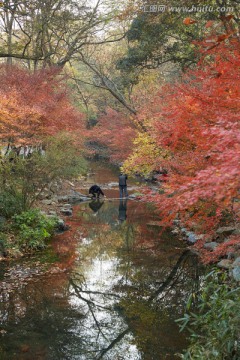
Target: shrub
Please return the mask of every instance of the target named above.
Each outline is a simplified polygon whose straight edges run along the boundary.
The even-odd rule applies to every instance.
[[[14,215],[30,209],[40,194],[48,184],[60,178],[63,179],[76,177],[85,171],[85,163],[77,146],[73,144],[73,140],[68,134],[60,134],[57,136],[46,139],[43,145],[45,150],[34,148],[30,156],[24,157],[12,152],[4,156],[0,164],[0,210],[1,214],[9,218]]]
[[[7,239],[6,234],[5,234],[1,232],[0,233],[0,257],[6,253],[7,245]]]
[[[26,250],[30,249],[34,250],[44,248],[46,245],[46,240],[50,238],[52,235],[57,222],[57,218],[51,218],[47,217],[41,213],[38,209],[34,209],[22,213],[18,215],[13,216],[12,221],[13,219],[12,228],[16,233],[18,245],[21,248]]]
[[[216,271],[209,273],[206,277],[204,286],[197,298],[196,307],[194,312],[189,311],[193,306],[193,298],[189,299],[188,306],[188,311],[182,319],[177,320],[181,325],[181,330],[187,327],[191,334],[190,338],[191,344],[186,353],[182,355],[182,359],[187,360],[240,360],[240,304],[239,300],[240,296],[240,288],[235,288],[226,282],[226,275]]]
[[[14,192],[8,191],[2,191],[0,194],[0,214],[5,217],[9,218],[13,216],[14,214],[19,213],[23,210],[23,205],[22,207],[23,200],[21,195],[16,189]]]

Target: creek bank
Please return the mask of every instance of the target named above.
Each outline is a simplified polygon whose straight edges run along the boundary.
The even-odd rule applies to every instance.
[[[0,297],[1,302],[8,301],[10,294],[21,288],[23,288],[30,283],[38,282],[40,276],[46,276],[56,274],[66,273],[69,269],[67,266],[61,267],[56,260],[52,263],[47,260],[44,262],[45,257],[50,250],[50,245],[45,250],[37,252],[28,253],[16,248],[9,249],[8,252],[3,254],[0,247],[0,260],[4,260],[1,265],[4,270],[0,279],[0,286],[2,290]],[[69,181],[67,180],[55,182],[46,187],[39,197],[35,205],[36,208],[40,209],[41,213],[47,217],[52,218],[57,218],[57,226],[54,232],[56,236],[60,235],[60,243],[61,241],[61,234],[66,231],[71,229],[69,222],[73,214],[73,209],[74,205],[84,202],[88,202],[91,200],[88,195],[88,188],[93,184],[84,177],[79,179]],[[111,201],[111,197],[118,197],[119,191],[118,182],[111,181],[108,183],[99,184],[103,190],[109,191],[109,196],[107,201]],[[139,195],[132,193],[139,190],[139,186],[129,185],[128,189],[130,193],[129,199],[137,199]],[[64,254],[66,253],[66,247],[70,244],[63,244]],[[41,261],[35,261],[36,256]],[[0,221],[6,221],[6,219],[0,219]],[[54,238],[58,243],[58,238]]]
[[[218,228],[213,235],[197,234],[193,231],[189,231],[187,228],[182,226],[179,220],[174,220],[174,227],[172,233],[180,235],[185,242],[189,245],[189,249],[196,254],[200,255],[200,251],[191,245],[195,245],[199,241],[203,242],[203,249],[209,252],[218,252],[219,247],[223,244],[227,246],[230,245],[230,249],[227,254],[222,256],[220,254],[218,259],[213,263],[219,268],[228,271],[231,278],[235,280],[236,282],[240,282],[240,243],[231,246],[232,235],[240,235],[240,225],[235,225],[223,226]]]
[[[88,194],[88,188],[93,184],[88,182],[85,176],[78,179],[70,180],[60,180],[49,184],[40,194],[35,204],[35,208],[38,208],[42,214],[48,218],[53,218],[57,219],[57,224],[55,230],[56,235],[61,233],[70,229],[68,222],[69,217],[73,216],[73,206],[82,202],[88,202],[92,199]],[[7,251],[0,242],[0,261],[12,259],[17,259],[26,255],[21,249],[9,245]],[[114,191],[114,194],[119,191],[118,186],[118,182],[110,182],[99,185],[104,190]],[[129,186],[129,191],[133,191],[140,188],[136,186]],[[6,218],[0,217],[0,224],[7,222]],[[137,195],[130,194],[129,199],[137,199]],[[110,201],[111,197],[106,200]]]
[[[0,264],[2,259],[3,261],[1,266],[4,270],[0,279],[0,285],[1,289],[0,302],[8,301],[10,294],[19,289],[24,287],[32,282],[37,282],[39,277],[57,275],[69,271],[68,267],[58,263],[58,258],[53,251],[49,242],[47,246],[44,250],[30,252],[19,249],[15,247],[7,250],[7,252],[3,253],[0,247]],[[63,188],[58,197],[56,192],[50,194],[46,194],[39,199],[36,204],[36,208],[40,209],[40,213],[44,215],[48,218],[52,218],[57,219],[57,223],[54,234],[56,243],[57,237],[67,230],[71,230],[67,220],[72,214],[72,205],[61,200],[69,200],[69,197],[61,199],[62,196],[65,191],[71,193],[72,183],[66,182],[60,186]],[[80,197],[75,194],[72,200],[74,201]],[[40,259],[37,262],[34,258]],[[6,221],[6,219],[1,220]]]

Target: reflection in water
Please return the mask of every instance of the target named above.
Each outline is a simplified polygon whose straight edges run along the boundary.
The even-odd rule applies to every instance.
[[[104,203],[105,202],[98,200],[100,199],[96,199],[94,200],[90,202],[89,201],[89,206],[94,213],[97,213],[100,208],[101,208]]]
[[[93,209],[86,203],[75,207],[71,224],[79,224],[82,236],[76,232],[74,236],[78,236],[75,265],[68,273],[43,276],[10,294],[8,299],[1,304],[1,318],[0,329],[5,331],[0,342],[0,359],[7,360],[17,359],[28,360],[95,360],[99,359],[108,360],[170,360],[177,359],[176,353],[181,352],[187,345],[184,333],[179,334],[175,319],[181,317],[189,295],[196,292],[200,280],[199,269],[195,257],[185,250],[183,244],[166,231],[160,233],[159,227],[155,226],[157,217],[148,205],[128,200],[128,202],[106,202],[97,209],[99,216],[94,216]],[[66,254],[62,254],[64,260]]]
[[[123,199],[121,198],[119,202],[119,214],[118,218],[120,222],[122,222],[126,220],[127,216],[127,199]]]

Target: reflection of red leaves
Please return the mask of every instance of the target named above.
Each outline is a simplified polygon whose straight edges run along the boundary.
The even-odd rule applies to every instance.
[[[188,25],[190,25],[196,23],[197,21],[189,17],[188,17],[183,20],[183,24]]]

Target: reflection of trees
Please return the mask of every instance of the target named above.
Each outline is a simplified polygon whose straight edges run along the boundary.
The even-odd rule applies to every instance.
[[[49,360],[75,358],[74,354],[84,360],[115,358],[127,350],[129,338],[133,333],[139,349],[145,353],[156,352],[151,356],[161,356],[161,351],[168,351],[161,348],[160,344],[169,343],[168,348],[176,349],[164,333],[169,320],[166,311],[164,299],[173,305],[176,291],[180,287],[186,288],[178,302],[185,302],[186,294],[190,291],[188,282],[195,281],[195,276],[190,271],[195,262],[189,263],[192,258],[188,252],[181,253],[173,266],[169,267],[168,273],[159,285],[159,272],[151,271],[153,279],[149,283],[149,287],[146,292],[145,287],[150,275],[145,272],[146,264],[141,268],[142,276],[138,274],[139,263],[135,265],[132,257],[133,272],[129,272],[129,268],[124,267],[128,274],[123,272],[117,286],[106,289],[91,289],[83,274],[73,274],[67,283],[67,279],[63,280],[58,276],[53,279],[51,283],[35,283],[18,292],[18,296],[11,299],[8,309],[9,315],[8,328],[14,327],[14,342],[10,334],[3,338],[7,345],[9,343],[15,352],[23,342],[29,344],[33,355],[41,350]],[[16,305],[23,307],[24,311],[22,318],[14,316]],[[73,299],[73,306],[69,307],[69,299]],[[130,255],[127,251],[127,260],[130,264]],[[10,360],[15,358],[8,354]],[[160,334],[163,340],[159,341]],[[153,267],[158,267],[156,262]],[[158,307],[152,306],[157,303]]]
[[[175,322],[176,318],[180,317],[186,304],[186,300],[191,293],[196,291],[196,286],[199,286],[199,280],[198,267],[196,261],[196,257],[193,257],[188,251],[184,251],[176,260],[175,264],[165,272],[165,276],[163,281],[159,282],[158,273],[152,275],[155,281],[148,282],[148,275],[142,278],[143,283],[139,282],[137,272],[135,272],[131,278],[131,283],[129,287],[123,286],[127,293],[127,295],[120,303],[123,313],[127,320],[129,327],[134,334],[135,340],[144,354],[148,354],[148,359],[163,358],[163,354],[169,353],[169,359],[174,359],[174,353],[186,346],[185,334],[178,334],[178,328]],[[149,283],[146,290],[145,283]],[[173,336],[177,333],[177,339]]]
[[[186,260],[188,255],[189,255],[189,250],[185,250],[181,255],[174,266],[173,267],[169,275],[168,276],[158,289],[149,297],[148,302],[152,302],[155,299],[167,288],[172,288],[176,283],[179,278],[178,272],[178,270],[180,274],[182,271],[182,269],[180,267],[181,263],[185,260]]]
[[[52,360],[75,359],[87,360],[124,358],[130,344],[136,343],[137,349],[130,360],[137,359],[140,351],[145,359],[163,358],[163,354],[171,353],[169,358],[174,359],[174,353],[185,346],[184,335],[179,335],[174,319],[180,315],[189,295],[195,291],[199,283],[199,276],[196,258],[189,253],[178,248],[178,243],[166,233],[159,240],[156,228],[149,230],[146,225],[144,237],[149,243],[148,252],[141,249],[137,242],[142,233],[142,228],[138,220],[131,221],[133,215],[137,218],[138,212],[134,213],[134,209],[128,209],[128,220],[116,225],[118,217],[118,204],[105,204],[94,218],[91,210],[86,203],[84,226],[88,229],[86,243],[79,244],[79,253],[80,259],[74,274],[68,279],[66,275],[55,276],[43,282],[32,283],[24,289],[19,289],[17,296],[12,294],[8,304],[3,305],[4,314],[8,319],[7,324],[9,332],[4,339],[6,346],[16,352],[22,342],[28,342],[32,347],[32,360],[37,357],[33,355],[42,348],[45,352],[44,359]],[[101,287],[90,270],[98,260],[98,264],[107,260],[111,265],[111,270],[114,276],[114,281]],[[152,237],[156,238],[159,246],[152,242]],[[31,354],[29,354],[21,359],[29,359]],[[141,210],[141,220],[145,212]],[[105,223],[109,215],[110,221]],[[173,337],[177,333],[177,340]],[[8,360],[14,359],[9,356]]]
[[[83,213],[79,216],[85,216],[84,226],[87,230],[88,238],[93,240],[97,238],[97,244],[95,243],[86,247],[85,245],[81,248],[81,252],[84,258],[90,256],[97,256],[97,254],[104,252],[110,256],[112,252],[115,252],[116,247],[121,251],[126,251],[131,252],[134,246],[137,246],[145,237],[145,241],[151,241],[156,237],[157,231],[156,229],[149,229],[146,225],[148,219],[152,219],[153,215],[146,209],[146,205],[141,203],[133,204],[132,202],[128,202],[128,204],[122,204],[117,201],[113,202],[105,202],[103,207],[98,212],[96,217],[89,211],[88,204],[82,204]],[[119,207],[121,212],[122,206],[126,212],[126,206],[128,206],[127,212],[129,213],[127,220],[119,223]]]
[[[101,334],[106,342],[102,343],[102,348],[98,350],[98,354],[94,349],[91,350],[96,352],[96,359],[102,359],[108,353],[112,355],[118,353],[117,348],[127,334],[133,333],[140,349],[145,352],[147,347],[147,353],[155,351],[154,355],[163,350],[159,344],[159,334],[163,333],[163,337],[170,343],[169,347],[173,349],[172,356],[177,349],[170,331],[170,335],[164,334],[166,325],[166,321],[169,322],[169,314],[167,314],[165,307],[161,309],[161,304],[159,299],[163,300],[165,296],[173,306],[173,298],[170,302],[170,294],[174,299],[174,292],[173,287],[182,287],[182,279],[180,274],[184,274],[185,282],[189,280],[189,262],[193,259],[189,251],[184,251],[178,258],[176,262],[171,268],[167,276],[160,285],[156,282],[154,288],[149,289],[148,296],[143,298],[141,291],[142,286],[140,277],[134,278],[137,273],[132,273],[132,277],[127,279],[127,284],[131,280],[131,284],[127,286],[123,282],[123,278],[119,280],[120,286],[116,286],[110,291],[92,291],[84,288],[87,284],[79,284],[77,280],[70,279],[70,283],[75,294],[79,299],[86,303],[89,311],[95,324],[97,331],[94,338],[98,339]],[[120,327],[115,328],[111,323],[107,324],[98,320],[98,314],[99,310],[111,311],[111,316],[116,317],[116,309],[119,315],[124,321]],[[184,343],[185,339],[184,335],[179,335],[178,342]],[[99,294],[102,302],[104,301],[105,306],[99,305]],[[172,319],[171,329],[177,326]],[[185,305],[185,296],[182,296],[181,300]],[[157,300],[158,307],[153,306]],[[108,327],[112,328],[110,335]],[[193,277],[193,283],[196,279],[194,274]],[[128,325],[123,328],[126,321]],[[196,265],[196,260],[191,265]],[[114,300],[119,300],[116,304]],[[188,296],[190,291],[187,291]],[[144,276],[142,280],[145,281]],[[152,346],[154,350],[151,350]]]
[[[70,358],[69,351],[74,352],[74,351],[81,352],[79,349],[79,344],[85,344],[87,349],[87,341],[83,337],[81,342],[78,333],[72,331],[75,326],[77,327],[84,320],[84,315],[80,308],[76,309],[69,307],[67,296],[66,277],[63,282],[63,276],[61,273],[61,277],[55,276],[47,282],[38,281],[18,290],[16,294],[11,294],[10,303],[2,304],[2,309],[5,308],[5,314],[8,313],[8,320],[5,327],[7,332],[4,337],[2,347],[6,352],[6,359],[11,360],[16,358],[16,352],[19,359],[29,359],[46,358],[50,360]],[[30,349],[25,354],[20,352],[23,345]],[[71,349],[67,348],[71,343]]]
[[[101,322],[97,320],[97,316],[95,315],[94,311],[98,308],[106,310],[113,310],[109,307],[102,306],[96,303],[92,300],[90,300],[83,296],[82,294],[95,295],[100,295],[106,298],[112,297],[120,299],[120,295],[113,293],[104,292],[96,291],[83,290],[81,286],[77,285],[73,280],[74,279],[70,279],[70,284],[78,298],[80,299],[87,304],[89,310],[91,314],[95,324],[98,330],[98,335],[97,333],[96,338],[99,338],[100,333],[106,341],[107,340],[108,341],[107,335],[106,337],[102,329]],[[125,335],[129,332],[129,328],[127,328],[119,334],[110,342],[110,344],[99,351],[99,356],[97,356],[97,359],[102,359],[103,356],[112,349],[113,349],[116,344],[122,340]]]
[[[116,248],[118,255],[117,273],[121,276],[117,283],[113,285],[111,294],[113,300],[115,294],[122,294],[122,298],[118,302],[119,316],[123,317],[124,321],[128,324],[127,328],[122,327],[113,330],[112,336],[108,338],[108,344],[104,343],[98,358],[101,359],[105,354],[112,353],[114,347],[118,348],[124,336],[129,333],[134,333],[139,349],[143,349],[143,352],[150,353],[148,342],[156,350],[159,345],[159,333],[170,326],[170,337],[178,331],[174,319],[180,316],[186,303],[187,298],[192,292],[196,292],[199,278],[198,269],[195,257],[190,255],[188,251],[181,252],[181,248],[175,248],[180,244],[172,238],[171,233],[163,233],[159,244],[149,242],[148,237],[157,238],[160,229],[145,227],[145,244],[149,245],[149,249],[157,249],[159,253],[142,251],[136,243],[142,235],[142,228],[138,221],[131,221],[131,215],[138,216],[132,211],[128,219],[116,227],[104,228],[99,232],[99,226],[93,227],[90,232],[93,242],[83,249],[83,257],[92,258],[93,252],[97,257],[100,253],[104,262],[104,257],[115,256]],[[169,348],[175,349],[174,345],[166,334],[162,334],[162,343],[170,343]],[[94,313],[96,309],[94,295],[100,295],[91,291],[91,308]],[[82,287],[78,291],[78,296],[83,297],[86,293]],[[180,335],[176,343],[184,342],[184,335]],[[97,327],[96,322],[97,317],[91,314],[97,328],[102,326],[101,321]],[[100,215],[97,222],[104,222]],[[141,218],[144,218],[144,212],[141,208]],[[106,297],[102,294],[105,303],[107,303]],[[158,348],[156,351],[165,351]]]
[[[69,282],[71,294],[75,300],[78,299],[77,304],[83,304],[85,320],[85,323],[80,333],[85,333],[86,338],[88,338],[88,348],[87,352],[82,352],[83,356],[87,354],[86,359],[100,359],[107,353],[112,351],[113,357],[117,356],[119,349],[115,349],[115,345],[118,344],[129,331],[126,327],[125,322],[119,317],[117,312],[114,308],[114,304],[116,301],[120,301],[121,297],[118,293],[107,291],[102,291],[90,290],[83,276],[79,276],[79,274],[74,274],[74,277],[70,278]],[[121,344],[121,347],[125,347],[125,350],[127,350],[126,344]]]
[[[98,360],[102,359],[104,355],[108,353],[111,349],[113,349],[115,345],[116,345],[123,339],[125,335],[129,333],[130,329],[129,327],[126,329],[117,336],[107,347],[102,349],[99,356],[98,355],[97,360]]]

